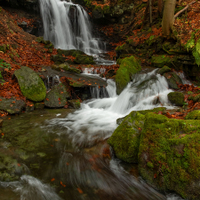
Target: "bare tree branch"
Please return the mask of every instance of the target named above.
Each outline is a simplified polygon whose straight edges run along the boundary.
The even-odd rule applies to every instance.
[[[195,1],[194,1],[190,3],[184,8],[174,15],[174,19],[177,17],[183,12],[189,8],[189,6],[197,2]]]

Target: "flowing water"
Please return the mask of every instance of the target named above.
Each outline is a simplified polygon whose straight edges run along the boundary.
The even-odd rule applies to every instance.
[[[81,109],[69,114],[64,110],[52,110],[36,111],[15,117],[4,122],[3,130],[5,134],[5,139],[0,146],[0,157],[2,149],[9,155],[14,155],[20,165],[16,165],[15,172],[20,177],[19,181],[6,181],[0,182],[0,192],[1,200],[60,200],[64,199],[77,200],[101,200],[105,199],[110,200],[130,200],[134,199],[147,200],[179,200],[179,197],[172,195],[165,196],[146,184],[137,174],[137,166],[123,163],[112,156],[111,150],[105,141],[112,133],[117,126],[116,119],[123,117],[133,110],[150,109],[161,106],[172,108],[167,99],[167,95],[170,91],[164,77],[158,74],[155,70],[146,74],[138,74],[119,96],[116,93],[116,87],[113,80],[108,80],[108,85],[106,89],[108,97],[91,99],[90,101],[82,103]],[[19,170],[23,165],[23,170]]]
[[[96,54],[103,53],[106,49],[106,43],[102,42],[97,38],[94,37],[92,33],[92,28],[90,23],[89,16],[85,10],[80,5],[72,3],[71,1],[51,0],[40,0],[41,15],[42,15],[44,30],[44,39],[49,40],[54,44],[55,48],[66,49],[78,49],[88,54]]]

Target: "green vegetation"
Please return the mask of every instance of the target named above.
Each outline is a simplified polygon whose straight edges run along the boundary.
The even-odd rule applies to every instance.
[[[134,56],[132,56],[130,57],[124,58],[121,62],[119,69],[117,71],[115,79],[117,87],[117,94],[120,94],[127,85],[131,80],[133,75],[142,70],[140,65]]]
[[[3,82],[4,82],[2,73],[1,72],[5,69],[11,70],[9,69],[11,69],[10,64],[6,63],[4,60],[0,59],[0,81]]]

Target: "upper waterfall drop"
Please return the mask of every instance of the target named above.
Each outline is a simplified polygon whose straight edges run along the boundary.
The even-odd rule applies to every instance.
[[[69,0],[70,1],[54,0],[40,0],[40,8],[43,22],[44,30],[44,39],[49,40],[54,44],[55,48],[65,49],[66,50],[73,49],[77,49],[82,51],[89,55],[103,53],[105,50],[105,43],[99,41],[99,39],[93,37],[92,32],[92,28],[89,20],[89,16],[82,6],[75,4]]]

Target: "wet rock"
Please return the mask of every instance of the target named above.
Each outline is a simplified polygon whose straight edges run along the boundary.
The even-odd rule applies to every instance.
[[[163,75],[163,74],[171,71],[171,68],[167,67],[169,66],[165,66],[160,69],[158,71],[159,74]]]
[[[178,84],[182,84],[182,81],[180,77],[174,72],[168,72],[170,73],[165,73],[164,75],[167,80],[169,87],[169,88],[177,90],[178,88],[179,90]]]
[[[183,106],[184,102],[184,97],[183,93],[179,92],[171,92],[168,94],[168,98],[171,103],[177,106]]]
[[[44,100],[44,99],[46,95],[46,88],[42,80],[37,74],[36,72],[35,72],[31,69],[27,67],[24,66],[20,69],[15,71],[14,75],[16,76],[21,89],[22,93],[26,98],[36,102]]]
[[[111,137],[106,141],[112,146],[116,156],[124,161],[131,163],[137,163],[138,161],[138,154],[140,141],[140,137],[141,131],[143,127],[145,116],[143,115],[138,112],[133,111],[127,116],[126,116],[118,127],[114,132]]]
[[[66,105],[67,99],[68,98],[70,97],[69,93],[66,90],[65,86],[61,83],[60,84],[53,86],[51,90],[47,95],[44,101],[44,105],[47,107],[53,108],[57,108],[64,107]]]
[[[44,109],[44,103],[42,102],[37,102],[39,103],[35,103],[34,108],[35,106],[35,109],[41,110],[39,109]]]
[[[199,170],[200,165],[199,158],[198,154],[200,146],[200,124],[199,120],[184,120],[170,119],[162,115],[158,115],[153,113],[148,113],[145,117],[145,121],[143,130],[141,134],[140,140],[139,153],[138,155],[139,159],[139,170],[141,175],[148,183],[152,184],[159,189],[165,191],[174,191],[179,194],[185,199],[196,199],[196,200],[200,198],[200,188],[199,184],[200,178],[200,174]]]
[[[118,70],[117,71],[115,79],[117,87],[117,94],[120,94],[127,85],[131,80],[133,75],[140,71],[141,71],[141,67],[139,63],[137,61],[134,56],[133,56],[123,59]]]
[[[190,112],[186,115],[185,119],[190,120],[190,119],[193,120],[200,120],[200,110],[195,110]]]
[[[14,98],[7,99],[2,97],[0,97],[0,110],[3,110],[9,113],[10,114],[16,114],[21,112],[24,107],[25,109],[25,102],[22,100],[18,100]]]
[[[69,106],[71,108],[75,109],[79,109],[80,107],[80,100],[78,99],[74,99],[72,100],[68,100]]]

